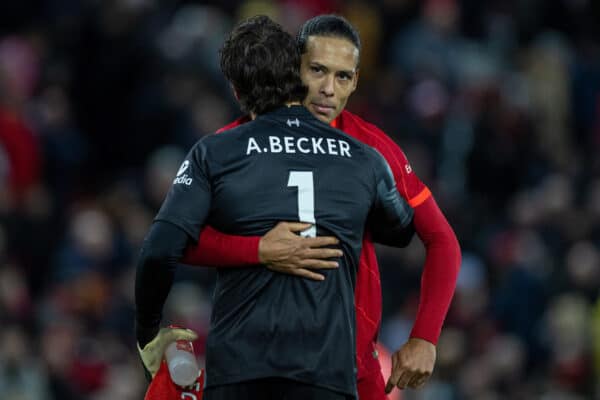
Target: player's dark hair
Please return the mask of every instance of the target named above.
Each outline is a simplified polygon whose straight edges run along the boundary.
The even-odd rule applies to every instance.
[[[281,106],[288,102],[297,101],[302,102],[307,95],[307,87],[303,85],[300,75],[300,52],[293,37],[278,24],[266,16],[256,16],[245,20],[236,25],[224,43],[220,53],[220,62],[222,71],[234,88],[243,111],[261,114]]]
[[[301,27],[297,35],[297,44],[302,55],[307,51],[306,47],[309,36],[318,36],[335,37],[345,39],[349,41],[358,49],[360,55],[361,43],[359,33],[344,17],[332,14],[327,14],[314,17],[306,21]]]

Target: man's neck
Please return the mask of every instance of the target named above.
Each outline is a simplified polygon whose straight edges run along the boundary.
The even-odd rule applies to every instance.
[[[302,103],[298,101],[295,101],[291,102],[287,102],[283,104],[287,107],[297,106],[301,106],[302,104]],[[250,116],[251,120],[254,120],[257,116],[257,114],[253,112],[250,112]]]

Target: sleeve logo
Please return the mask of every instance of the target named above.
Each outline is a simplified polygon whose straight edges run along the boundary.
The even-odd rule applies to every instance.
[[[183,173],[188,169],[189,165],[189,161],[185,160],[180,167],[177,173],[177,175],[173,182],[173,184],[183,184],[189,187],[192,183],[193,179],[186,174]]]
[[[187,160],[185,160],[180,167],[177,173],[177,176],[179,176],[184,173],[187,169],[189,165],[189,161]]]

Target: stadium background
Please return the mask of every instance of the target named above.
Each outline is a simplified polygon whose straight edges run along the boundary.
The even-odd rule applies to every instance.
[[[476,0],[284,1],[45,0],[2,0],[0,4],[0,394],[2,400],[79,399],[139,400],[145,387],[132,336],[134,260],[143,237],[187,149],[202,135],[215,130],[239,114],[219,71],[217,51],[225,34],[240,17],[267,12],[293,32],[305,18],[333,10],[348,17],[360,30],[364,45],[359,86],[348,108],[380,126],[402,146],[418,175],[433,191],[460,239],[464,256],[456,294],[440,341],[435,375],[423,391],[406,391],[404,399],[600,399],[600,2],[593,0]],[[405,251],[379,248],[384,296],[384,321],[380,338],[388,348],[397,348],[407,337],[415,311],[424,250],[418,239]],[[213,273],[199,268],[182,270],[169,301],[169,316],[205,333]]]

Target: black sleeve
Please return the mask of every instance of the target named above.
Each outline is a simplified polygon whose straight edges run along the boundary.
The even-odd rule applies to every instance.
[[[141,348],[151,341],[158,332],[162,314],[162,309],[172,285],[178,260],[182,258],[185,249],[190,239],[187,233],[177,226],[167,222],[154,222],[144,241],[137,265],[135,287],[136,321],[136,338]]]
[[[375,155],[375,174],[377,182],[375,200],[368,219],[368,230],[371,232],[373,241],[382,244],[397,247],[404,247],[408,245],[414,235],[415,231],[413,223],[414,211],[397,190],[394,178],[391,169],[383,157],[378,152],[374,151]]]

